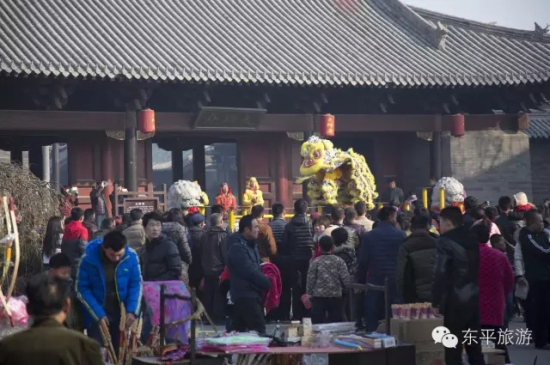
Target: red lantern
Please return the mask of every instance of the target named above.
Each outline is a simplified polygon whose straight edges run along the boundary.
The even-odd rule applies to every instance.
[[[148,109],[144,109],[139,112],[139,131],[145,134],[154,133],[155,131],[155,114],[154,110]]]
[[[320,133],[322,137],[334,137],[335,135],[335,119],[334,115],[330,114],[326,114],[321,117],[320,126]]]
[[[464,115],[460,114],[456,114],[458,115],[452,115],[450,118],[450,125],[451,135],[455,137],[462,137],[465,133],[465,128]]]

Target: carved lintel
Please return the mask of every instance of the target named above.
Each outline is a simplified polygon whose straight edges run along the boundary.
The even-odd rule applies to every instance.
[[[216,107],[203,107],[194,124],[194,129],[201,130],[201,129],[236,130],[256,130],[263,119],[267,110],[263,109],[232,108]]]
[[[107,136],[107,137],[118,140],[122,141],[125,140],[125,131],[123,130],[106,130],[105,132]],[[154,133],[142,133],[142,132],[138,130],[137,133],[137,139],[140,140],[145,140],[151,138],[156,134]]]

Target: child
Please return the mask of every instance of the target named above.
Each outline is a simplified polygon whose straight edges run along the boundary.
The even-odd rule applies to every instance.
[[[333,239],[329,236],[324,236],[319,239],[319,244],[322,255],[314,260],[310,265],[307,278],[306,293],[311,303],[311,315],[313,324],[324,323],[327,316],[329,322],[341,322],[343,319],[343,303],[342,294],[345,289],[350,284],[350,277],[345,262],[340,258],[331,253],[333,246]]]
[[[57,253],[50,257],[48,273],[49,276],[58,279],[66,280],[71,282],[71,259],[64,253]],[[66,319],[64,325],[69,328],[79,331],[83,330],[83,320],[81,312],[80,305],[77,301],[73,292],[71,299],[71,309],[69,315]]]
[[[66,280],[70,280],[71,274],[71,260],[66,254],[62,253],[57,253],[50,257],[48,274],[54,277]]]
[[[330,219],[326,216],[320,216],[313,221],[314,233],[314,238],[315,246],[314,253],[311,260],[313,260],[321,255],[321,252],[319,246],[319,239],[323,236],[325,231],[330,225]]]
[[[333,253],[344,261],[348,270],[350,276],[350,280],[354,280],[357,270],[357,260],[355,251],[345,244],[348,242],[350,232],[345,227],[340,227],[332,230],[331,236],[334,242],[334,246]],[[349,292],[345,289],[343,292],[343,305],[345,316],[344,321],[351,317],[349,305]]]

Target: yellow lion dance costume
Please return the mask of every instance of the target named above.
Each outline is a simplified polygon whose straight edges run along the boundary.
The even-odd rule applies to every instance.
[[[378,196],[376,189],[375,180],[363,156],[356,153],[351,149],[343,151],[334,147],[331,141],[314,136],[302,144],[301,153],[303,160],[300,170],[302,177],[298,179],[296,183],[301,183],[309,179],[308,188],[308,195],[312,200],[312,205],[319,206],[339,204],[346,205],[351,205],[361,201],[365,202],[369,210],[374,208],[374,201]]]

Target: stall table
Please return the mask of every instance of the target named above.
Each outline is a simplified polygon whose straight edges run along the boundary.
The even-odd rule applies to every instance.
[[[310,359],[316,355],[322,356],[327,355],[328,359],[328,364],[335,364],[356,365],[362,364],[375,365],[414,365],[415,353],[415,348],[411,345],[402,345],[390,348],[357,350],[338,347],[332,345],[326,348],[313,348],[297,346],[281,347],[271,347],[265,352],[252,354],[243,352],[237,352],[230,354],[225,353],[199,352],[196,354],[205,356],[207,358],[197,358],[192,365],[219,365],[223,363],[223,359],[229,355],[235,355],[238,361],[233,364],[276,365],[302,365],[304,356],[306,356]],[[190,364],[190,360],[174,361],[159,361],[158,358],[146,357],[137,357],[133,359],[133,365],[164,365],[168,364],[175,365],[185,365]],[[308,365],[323,365],[316,363],[312,363]]]

